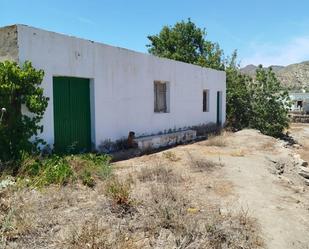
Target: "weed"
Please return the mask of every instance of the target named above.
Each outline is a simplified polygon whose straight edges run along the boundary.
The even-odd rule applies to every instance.
[[[206,171],[209,172],[213,171],[216,167],[220,167],[224,166],[222,162],[216,162],[203,158],[202,159],[193,157],[191,153],[188,152],[189,162],[189,164],[193,171],[202,172]]]
[[[234,157],[244,157],[245,155],[244,151],[242,150],[234,150],[236,151],[232,151],[230,155]]]
[[[210,136],[206,142],[206,145],[209,146],[223,147],[227,146],[226,135],[224,134],[220,134],[222,135],[214,136]]]
[[[103,180],[107,179],[112,173],[112,169],[110,163],[110,157],[106,155],[86,154],[81,155],[63,156],[52,155],[48,157],[29,157],[25,158],[22,166],[18,174],[18,176],[23,184],[34,187],[43,187],[51,184],[62,185],[79,180],[85,185],[91,187],[95,187],[95,178],[99,178]]]
[[[86,221],[85,223],[79,231],[74,231],[72,234],[72,238],[68,241],[70,246],[68,247],[71,249],[89,248],[94,249],[108,249],[112,248],[117,249],[133,249],[138,248],[133,245],[129,238],[123,233],[122,229],[116,228],[111,231],[111,229],[105,228],[101,225],[99,221],[99,217],[95,217],[90,220]]]
[[[255,248],[259,248],[263,243],[261,239],[257,234],[257,229],[255,221],[250,218],[246,212],[241,211],[234,213],[228,211],[224,212],[218,207],[213,205],[205,206],[201,209],[195,208],[177,189],[168,184],[155,184],[150,189],[150,197],[148,205],[147,215],[143,218],[145,223],[144,226],[152,237],[152,243],[156,242],[161,233],[165,238],[172,237],[174,241],[172,248],[234,248],[232,249],[243,248],[250,249]]]
[[[68,183],[73,177],[73,172],[67,160],[64,158],[57,156],[53,156],[42,162],[40,166],[40,168],[36,162],[34,165],[34,167],[30,167],[29,171],[29,175],[32,175],[34,171],[36,174],[34,177],[33,182],[33,186],[37,187],[41,187],[46,186],[52,184],[64,185]]]
[[[174,182],[179,182],[180,180],[180,176],[176,175],[171,168],[168,168],[168,166],[165,166],[161,164],[158,164],[158,165],[151,167],[142,167],[138,175],[138,179],[142,182],[152,181],[156,181],[161,183]]]
[[[1,223],[0,228],[0,237],[1,235],[0,245],[3,245],[3,247],[6,243],[7,237],[9,232],[13,230],[14,230],[14,228],[12,222],[14,214],[14,210],[13,209],[9,209],[7,213],[5,215]]]
[[[84,185],[89,187],[92,188],[94,187],[96,183],[95,184],[95,179],[92,177],[91,172],[86,169],[84,169],[84,170],[80,176],[79,176],[82,181],[82,182]]]
[[[105,180],[111,176],[112,172],[112,167],[110,163],[111,157],[107,155],[95,154],[84,154],[80,156],[74,156],[71,161],[75,161],[77,164],[80,164],[84,165],[80,168],[84,169],[85,168],[91,175],[99,177],[101,180]]]
[[[107,182],[105,186],[105,194],[111,199],[112,203],[112,211],[119,213],[121,214],[119,215],[124,215],[130,213],[132,213],[134,209],[133,206],[133,201],[130,196],[131,189],[131,185],[130,182],[126,181],[122,181],[115,177],[114,177],[107,181]]]
[[[108,239],[107,235],[108,235],[105,229],[99,227],[99,225],[97,219],[95,220],[86,222],[83,226],[80,232],[76,232],[72,234],[72,238],[69,242],[71,246],[69,247],[72,249],[86,248],[97,249],[106,249],[110,248],[108,244]]]
[[[171,151],[166,151],[168,152],[164,152],[163,155],[164,157],[170,161],[175,162],[180,160],[179,156],[178,158],[175,153]]]
[[[149,214],[155,219],[147,225],[154,226],[152,229],[156,230],[161,228],[174,230],[178,230],[182,227],[181,223],[182,219],[180,218],[185,215],[187,206],[187,201],[177,192],[174,187],[173,189],[170,184],[164,184],[160,185],[156,184],[151,186],[150,191],[151,200],[150,205],[151,209]]]

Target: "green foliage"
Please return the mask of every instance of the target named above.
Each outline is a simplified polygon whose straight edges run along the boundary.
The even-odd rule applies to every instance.
[[[278,137],[282,135],[283,130],[289,126],[288,111],[290,107],[290,100],[288,92],[280,86],[280,82],[279,82],[271,68],[267,70],[262,68],[261,64],[256,71],[256,78],[250,86],[252,95],[252,116],[250,120],[250,127],[260,130],[264,134],[276,137]]]
[[[90,154],[85,154],[81,156],[81,158],[91,164],[89,168],[92,168],[96,175],[103,180],[104,180],[111,176],[112,172],[112,167],[110,163],[111,159],[112,158],[108,155],[104,154],[94,154],[88,153]],[[92,164],[90,163],[88,162],[92,162]]]
[[[159,34],[147,36],[151,43],[147,45],[149,53],[157,56],[176,60],[201,66],[220,70],[224,70],[224,65],[222,57],[223,53],[218,44],[205,39],[207,33],[206,33],[205,29],[198,28],[189,18],[188,21],[183,21],[176,23],[173,27],[167,26],[163,27]]]
[[[89,170],[85,169],[84,170],[80,176],[80,178],[82,181],[82,182],[84,185],[89,187],[92,188],[95,186],[95,180],[92,176],[91,172]]]
[[[68,183],[69,181],[73,179],[73,171],[68,162],[65,158],[57,156],[52,156],[45,159],[37,159],[32,163],[27,164],[23,169],[23,174],[18,174],[21,176],[26,176],[30,177],[30,185],[34,187],[41,187],[46,186],[51,184],[64,185]]]
[[[249,127],[251,116],[252,118],[252,108],[251,103],[252,99],[251,92],[249,86],[253,80],[249,77],[240,73],[238,66],[236,63],[237,55],[236,50],[232,55],[226,66],[226,82],[227,86],[226,109],[226,118],[227,126],[232,127],[237,130]]]
[[[23,160],[22,166],[18,172],[18,176],[21,180],[20,182],[32,187],[39,188],[53,184],[58,185],[65,185],[71,182],[78,181],[91,188],[95,186],[97,178],[104,180],[111,176],[112,170],[110,163],[110,157],[106,155],[86,154],[81,155],[63,156],[52,155],[46,158],[42,158],[31,156],[26,156]]]
[[[31,63],[27,61],[21,66],[14,62],[7,61],[3,62],[0,62],[0,108],[7,108],[0,123],[0,160],[2,163],[10,161],[14,161],[14,167],[18,166],[17,160],[20,160],[24,152],[31,152],[35,151],[40,143],[44,142],[38,139],[34,139],[34,142],[30,142],[30,138],[35,138],[39,132],[42,132],[43,128],[39,123],[43,116],[48,104],[48,99],[43,94],[43,89],[39,87],[43,79],[44,73],[42,70],[37,70],[33,68]],[[30,115],[25,115],[23,110],[27,110]]]
[[[288,111],[290,105],[288,92],[280,86],[280,83],[271,68],[266,70],[260,65],[257,70],[255,79],[254,80],[248,76],[241,74],[238,67],[235,62],[237,55],[235,52],[226,67],[227,81],[227,125],[237,130],[242,129],[247,127],[260,130],[264,134],[276,137],[280,137],[285,129],[289,126]]]

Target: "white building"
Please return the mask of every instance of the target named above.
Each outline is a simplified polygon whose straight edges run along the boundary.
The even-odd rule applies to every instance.
[[[290,92],[289,95],[291,99],[292,103],[291,110],[293,112],[300,112],[309,113],[309,93],[304,91],[300,92]]]
[[[128,136],[129,131],[134,131],[137,136],[148,134],[154,134],[170,129],[181,129],[195,125],[206,124],[211,122],[223,124],[225,120],[226,106],[226,77],[225,72],[205,68],[124,49],[22,25],[7,26],[0,29],[0,60],[10,59],[22,63],[27,60],[31,61],[34,67],[44,70],[45,74],[42,86],[50,100],[43,120],[44,130],[41,136],[48,144],[61,147],[70,145],[75,142],[87,147],[91,145],[97,147],[104,141],[110,139],[111,141]]]

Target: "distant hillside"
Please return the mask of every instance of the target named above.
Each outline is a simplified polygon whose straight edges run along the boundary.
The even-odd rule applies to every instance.
[[[271,66],[276,74],[278,78],[284,86],[294,89],[309,88],[309,61],[305,61],[305,62],[294,64],[289,65],[285,67],[283,66]],[[247,66],[239,70],[243,73],[251,76],[254,77],[257,66],[253,65],[247,65]]]

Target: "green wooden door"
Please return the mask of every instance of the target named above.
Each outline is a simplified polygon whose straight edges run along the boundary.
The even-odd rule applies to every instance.
[[[89,151],[91,148],[91,135],[90,112],[90,92],[89,81],[88,79],[84,79],[68,77],[53,77],[53,91],[54,113],[54,127],[55,149],[58,152],[77,152]]]

